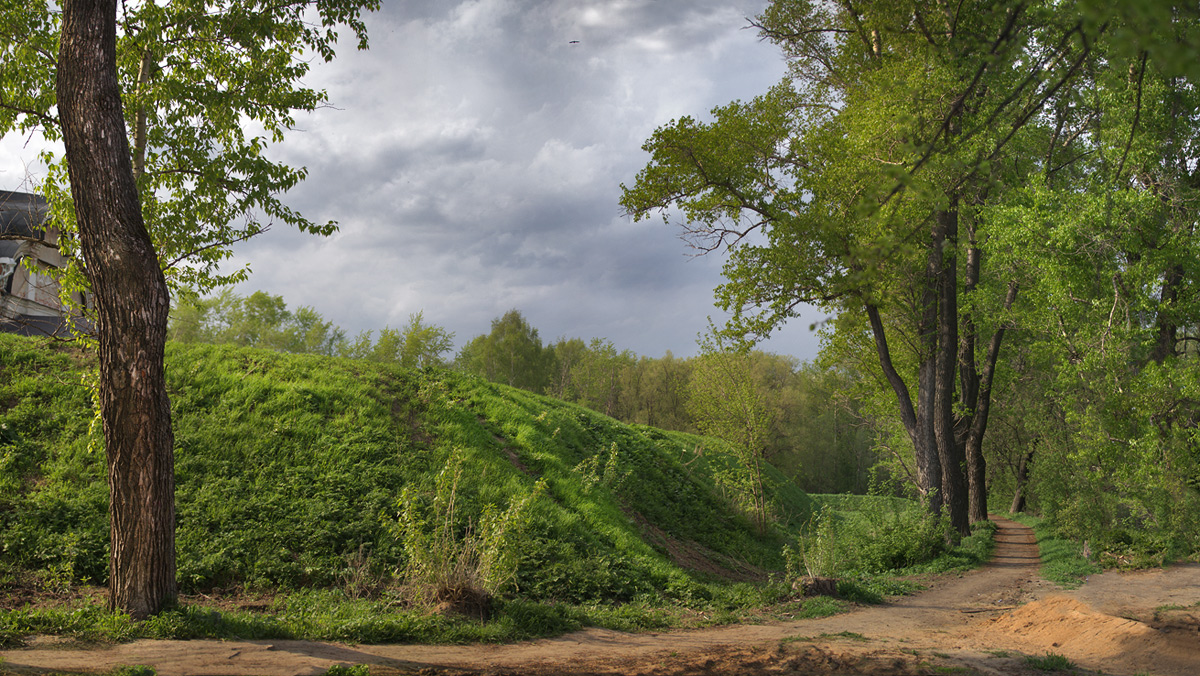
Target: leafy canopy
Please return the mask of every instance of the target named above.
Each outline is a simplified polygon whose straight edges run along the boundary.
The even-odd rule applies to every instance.
[[[379,9],[379,0],[270,1],[266,0],[127,0],[118,9],[118,72],[143,214],[171,288],[203,291],[245,279],[247,268],[222,273],[218,266],[232,255],[231,246],[281,223],[320,235],[335,231],[336,222],[315,223],[286,206],[279,197],[306,177],[307,171],[268,158],[268,143],[278,143],[295,124],[297,113],[314,111],[328,102],[326,93],[302,83],[315,60],[332,60],[342,27],[350,29],[360,50],[368,47],[363,12]],[[61,14],[57,5],[43,0],[2,0],[0,8],[0,133],[40,134],[50,143],[61,139],[54,87]],[[66,256],[77,261],[79,252],[65,160],[53,147],[41,153],[48,172],[39,188],[51,202],[52,216],[64,235],[58,243]],[[63,288],[68,292],[86,285],[80,270],[72,267]]]

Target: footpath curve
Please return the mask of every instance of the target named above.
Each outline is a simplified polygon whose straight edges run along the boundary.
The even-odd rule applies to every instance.
[[[370,664],[372,674],[653,674],[657,675],[756,674],[931,674],[962,667],[983,674],[1014,675],[1035,674],[1024,658],[1052,652],[1066,657],[1079,667],[1112,675],[1192,676],[1200,672],[1200,565],[1179,566],[1163,571],[1096,576],[1077,592],[1062,593],[1038,577],[1039,560],[1034,536],[1028,527],[994,516],[997,525],[995,557],[981,569],[958,576],[940,577],[924,592],[827,618],[671,632],[631,634],[593,628],[556,638],[499,646],[351,645],[302,641],[139,641],[97,649],[45,645],[0,652],[0,673],[35,673],[47,670],[75,672],[101,671],[132,664],[152,665],[161,676],[321,674],[334,665]]]

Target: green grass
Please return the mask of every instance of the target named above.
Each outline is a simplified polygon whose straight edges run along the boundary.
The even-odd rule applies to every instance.
[[[787,524],[761,535],[722,498],[714,474],[730,457],[720,442],[690,435],[628,426],[583,408],[452,372],[407,370],[368,362],[210,345],[168,345],[167,363],[176,445],[179,580],[184,592],[237,588],[284,590],[385,584],[407,561],[395,524],[401,492],[428,490],[454,448],[464,452],[468,469],[459,496],[458,530],[531,490],[539,477],[546,482],[548,499],[541,501],[518,584],[525,598],[572,603],[627,602],[649,594],[684,602],[711,596],[704,579],[676,567],[665,553],[672,540],[691,544],[718,561],[735,561],[778,570]],[[0,430],[0,571],[18,569],[33,574],[48,586],[106,582],[107,494],[101,450],[88,450],[91,397],[81,384],[88,371],[61,346],[0,335]],[[780,511],[808,518],[808,497],[772,470]]]
[[[1022,514],[1009,516],[1014,520],[1032,528],[1035,534],[1041,560],[1041,573],[1044,578],[1064,588],[1073,589],[1081,585],[1088,576],[1101,572],[1101,568],[1083,556],[1082,544],[1058,537],[1048,522],[1041,518]]]
[[[824,633],[819,636],[819,638],[843,638],[859,642],[867,642],[869,639],[860,633],[848,631],[841,631],[843,632],[831,633]]]
[[[1049,652],[1042,656],[1026,656],[1025,663],[1032,668],[1042,671],[1065,671],[1074,668],[1074,664],[1063,655]]]
[[[188,604],[139,624],[90,602],[0,610],[0,642],[11,644],[30,634],[56,634],[88,641],[119,641],[137,638],[299,638],[364,642],[496,642],[554,635],[589,625],[630,631],[733,622],[772,616],[819,617],[914,589],[881,571],[843,576],[836,598],[793,599],[789,583],[736,583],[678,566],[668,552],[682,548],[722,566],[783,574],[782,548],[809,522],[817,504],[837,506],[847,523],[883,519],[889,543],[906,544],[910,519],[889,516],[912,506],[899,499],[823,497],[815,501],[768,465],[767,473],[779,522],[762,534],[727,499],[718,479],[734,460],[716,439],[623,424],[582,407],[443,370],[408,370],[369,362],[211,345],[169,345],[166,358],[176,445],[178,573],[182,591],[224,597],[264,592],[276,600],[265,614]],[[66,345],[0,334],[0,587],[30,587],[53,593],[106,582],[108,530],[104,459],[88,388],[92,357]],[[452,532],[462,535],[490,511],[500,511],[544,482],[544,496],[534,504],[514,587],[499,599],[489,622],[450,618],[404,604],[402,575],[409,559],[397,520],[405,492],[417,503],[429,500],[438,475],[454,452],[465,458]],[[900,557],[928,570],[948,570],[978,562],[986,543],[970,538],[957,549]]]

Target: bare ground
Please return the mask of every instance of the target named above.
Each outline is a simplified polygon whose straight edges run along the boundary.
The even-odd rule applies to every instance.
[[[968,574],[937,578],[926,592],[829,618],[662,633],[628,634],[595,628],[556,638],[503,646],[350,645],[296,641],[141,641],[101,648],[65,645],[51,640],[35,641],[32,647],[0,652],[0,672],[101,671],[132,664],[153,665],[162,676],[320,674],[336,664],[371,664],[371,674],[488,675],[643,674],[656,676],[866,674],[994,674],[1010,676],[1041,674],[1025,658],[1053,653],[1067,658],[1082,671],[1117,676],[1194,676],[1200,673],[1200,565],[1190,564],[1162,570],[1096,575],[1078,590],[1063,593],[1039,578],[1037,548],[1029,528],[1000,518],[995,557],[986,567]]]

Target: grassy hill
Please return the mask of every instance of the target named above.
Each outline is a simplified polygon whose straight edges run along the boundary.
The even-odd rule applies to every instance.
[[[396,583],[410,562],[401,513],[422,514],[431,530],[443,526],[460,536],[536,492],[519,545],[515,594],[522,599],[579,604],[618,603],[650,596],[687,603],[713,595],[713,580],[747,580],[784,566],[779,553],[789,531],[808,520],[813,507],[809,497],[772,469],[771,476],[780,525],[762,535],[739,513],[714,477],[733,461],[718,440],[620,423],[581,407],[452,372],[407,370],[369,362],[216,346],[169,345],[166,361],[176,439],[179,580],[184,592],[337,588],[353,593]],[[64,345],[0,334],[0,586],[35,583],[49,587],[106,582],[107,493],[101,444],[88,388],[91,359]],[[452,515],[433,502],[449,471],[460,465]]]

